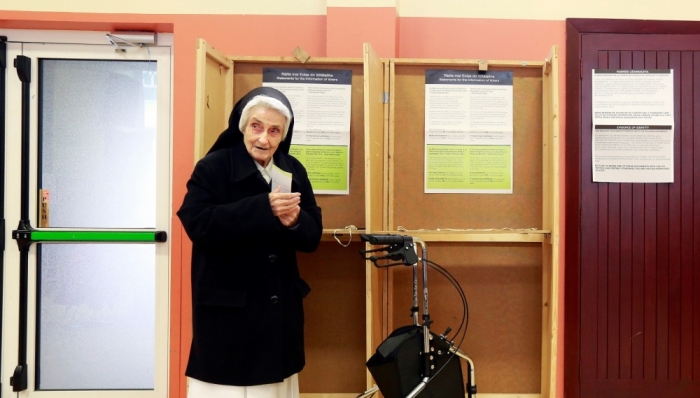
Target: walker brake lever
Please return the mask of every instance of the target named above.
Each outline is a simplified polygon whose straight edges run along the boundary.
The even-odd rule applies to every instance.
[[[389,244],[378,249],[366,250],[361,250],[360,252],[366,260],[372,261],[376,266],[380,266],[377,262],[377,260],[385,259],[389,259],[402,262],[398,263],[393,263],[381,266],[382,267],[397,265],[414,265],[419,261],[414,247],[413,238],[409,236],[403,236],[390,234],[388,235],[361,235],[363,241],[373,244]],[[389,253],[381,256],[371,256],[367,257],[367,253],[377,252],[378,251],[385,251]]]
[[[359,250],[360,254],[364,256],[366,260],[369,260],[371,258],[366,256],[367,252],[368,253],[383,251],[389,251],[387,250],[391,247],[389,246],[385,246],[387,247],[376,248],[378,249],[363,250]]]

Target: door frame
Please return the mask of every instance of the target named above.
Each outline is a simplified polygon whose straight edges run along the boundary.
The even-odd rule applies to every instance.
[[[163,267],[162,258],[166,257],[166,270],[156,270],[157,274],[165,272],[165,278],[156,277],[156,306],[160,312],[156,314],[156,327],[157,339],[165,339],[164,349],[156,339],[156,370],[154,390],[150,390],[150,396],[168,396],[171,383],[170,379],[171,361],[170,305],[171,297],[171,239],[156,249],[157,267]],[[163,102],[168,109],[167,116],[159,117],[158,123],[167,122],[167,142],[159,142],[168,148],[158,152],[157,161],[163,165],[163,172],[158,174],[158,178],[165,181],[161,187],[167,186],[167,192],[157,193],[158,204],[167,203],[166,216],[159,215],[159,220],[167,219],[167,232],[172,230],[170,211],[172,205],[173,115],[173,33],[158,34],[158,46],[161,53],[166,47],[169,55],[160,55],[161,59],[167,58],[168,63],[165,67],[169,75],[164,81],[168,84],[167,95],[159,92],[159,101]],[[60,45],[99,45],[105,48],[110,46],[105,36],[106,32],[82,31],[21,30],[0,29],[0,36],[8,36],[8,45],[18,46],[18,42],[31,46],[44,43]],[[36,99],[32,100],[31,122],[32,134],[30,168],[30,192],[37,184]],[[8,306],[5,318],[12,320],[3,325],[5,329],[2,335],[7,338],[17,335],[16,325],[17,314],[16,299],[13,295],[9,301],[5,297],[1,307]],[[29,295],[28,302],[30,311],[36,311],[36,244],[30,251]],[[29,345],[27,356],[32,376],[36,374],[34,353],[35,349],[35,317],[29,317],[27,338]],[[76,391],[54,392],[60,396],[80,395],[85,396],[114,396],[116,393],[103,390],[86,391]],[[11,231],[17,227],[15,219],[8,219],[4,228],[4,243],[11,252],[17,244],[11,241]],[[10,80],[15,81],[17,73],[11,63],[10,53],[15,54],[8,48],[7,68],[8,86]],[[19,207],[19,194],[5,198],[4,209]],[[37,198],[30,194],[30,219],[36,225],[36,214]],[[5,364],[2,374],[3,380],[7,381],[12,374],[10,367],[14,367],[14,359],[12,364]],[[18,111],[20,105],[7,103],[7,115]],[[29,390],[34,394],[46,394],[46,392],[34,390],[34,377],[30,376]],[[6,263],[15,265],[15,252],[10,257],[2,253]],[[18,154],[14,154],[7,162],[17,166]],[[37,64],[32,64],[33,81],[36,85]],[[11,344],[11,348],[5,356],[16,355],[16,346]],[[7,143],[16,143],[18,138],[5,137]],[[19,126],[15,124],[6,126],[16,130]],[[15,280],[17,271],[11,270],[11,275]],[[154,50],[152,46],[148,53],[149,60]],[[14,175],[7,180],[20,181]],[[2,388],[9,389],[9,383],[3,383]],[[159,297],[164,290],[166,298]],[[163,353],[167,356],[159,359]],[[145,393],[136,393],[141,397]],[[157,326],[164,321],[165,325]],[[3,346],[3,353],[7,347]]]
[[[580,397],[581,335],[581,299],[580,294],[581,252],[580,245],[581,233],[580,229],[581,223],[581,147],[582,131],[581,127],[582,83],[581,44],[583,35],[607,33],[616,34],[700,34],[700,22],[690,21],[665,21],[606,19],[566,18],[566,131],[565,162],[564,169],[566,185],[565,204],[565,288],[564,307],[565,311],[564,352],[564,393],[566,397],[576,398]]]

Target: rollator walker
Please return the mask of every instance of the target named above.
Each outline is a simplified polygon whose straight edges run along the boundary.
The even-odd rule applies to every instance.
[[[363,256],[377,267],[382,268],[398,265],[413,266],[413,305],[411,309],[413,324],[401,327],[393,331],[378,347],[366,364],[377,385],[361,394],[356,398],[369,398],[379,391],[386,398],[465,398],[465,387],[460,359],[465,361],[467,368],[466,394],[470,398],[475,397],[477,392],[475,381],[473,361],[446,337],[452,329],[448,327],[442,335],[436,335],[430,331],[431,322],[428,307],[428,269],[427,250],[425,242],[419,238],[392,234],[362,234],[362,241],[375,245],[386,245],[380,248],[360,251]],[[422,323],[419,322],[418,291],[418,258],[416,244],[421,245],[423,304]],[[466,305],[461,287],[455,285]],[[379,264],[380,260],[394,261],[389,263]],[[378,253],[379,255],[367,255],[370,253]]]

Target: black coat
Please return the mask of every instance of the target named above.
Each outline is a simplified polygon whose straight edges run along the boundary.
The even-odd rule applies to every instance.
[[[233,146],[212,152],[198,162],[187,185],[188,191],[178,215],[193,244],[192,275],[193,315],[193,338],[186,375],[209,383],[244,386],[274,383],[302,370],[305,364],[303,328],[304,320],[302,300],[310,291],[309,285],[299,277],[295,251],[312,252],[318,247],[322,232],[321,210],[317,205],[305,169],[298,160],[279,149],[274,156],[275,166],[292,173],[292,192],[301,192],[301,210],[298,225],[291,229],[284,226],[272,212],[268,196],[270,189],[241,141]]]

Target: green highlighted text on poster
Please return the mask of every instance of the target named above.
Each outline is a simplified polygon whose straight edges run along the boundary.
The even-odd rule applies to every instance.
[[[294,145],[290,147],[290,154],[299,160],[304,166],[307,172],[315,193],[326,193],[347,194],[349,191],[348,180],[348,170],[349,158],[347,146]]]
[[[426,145],[426,192],[440,193],[459,192],[486,193],[512,193],[512,146],[508,145],[498,146],[472,145]]]

